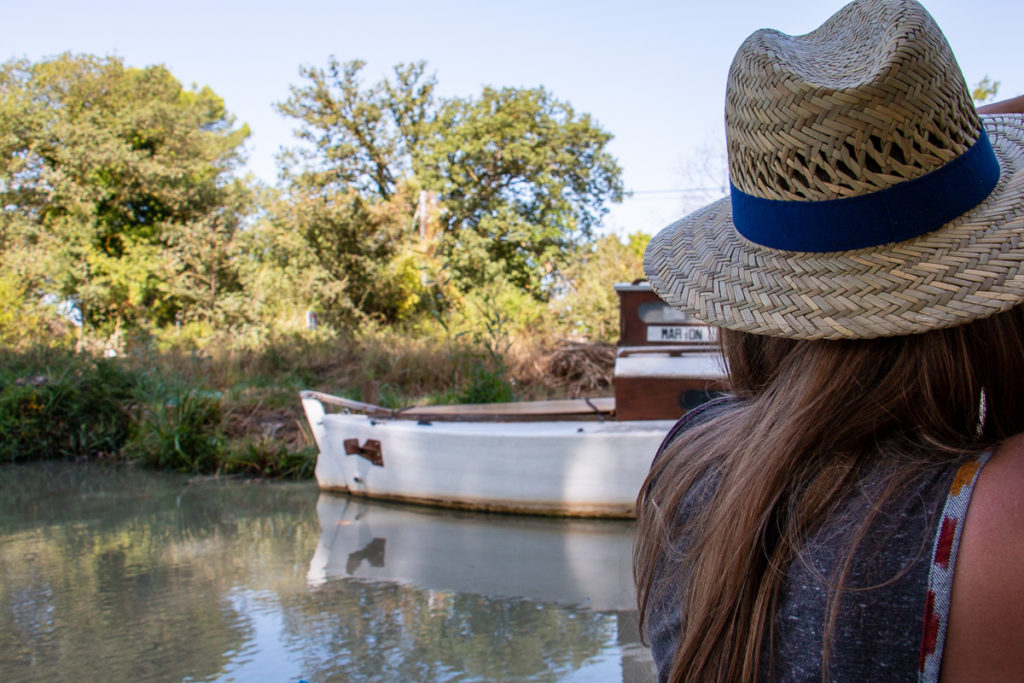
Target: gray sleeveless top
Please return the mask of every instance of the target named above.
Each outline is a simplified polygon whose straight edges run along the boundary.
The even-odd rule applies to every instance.
[[[839,606],[830,653],[827,681],[904,681],[937,680],[959,530],[976,476],[987,454],[980,461],[972,457],[925,472],[879,512],[856,553]],[[783,682],[822,681],[823,641],[831,582],[846,556],[850,543],[887,481],[884,464],[867,474],[862,484],[808,540],[797,559],[787,570],[775,619],[774,644],[766,644],[760,679]],[[647,621],[647,636],[661,681],[665,681],[680,636],[679,583],[663,567]],[[715,405],[688,420],[692,425],[728,407],[728,402]],[[956,496],[950,496],[952,484],[967,477],[967,486],[953,486]],[[679,426],[666,443],[687,425]]]

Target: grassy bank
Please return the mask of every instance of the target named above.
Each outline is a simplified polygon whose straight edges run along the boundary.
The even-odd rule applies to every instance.
[[[387,329],[351,338],[292,336],[247,349],[229,339],[210,340],[201,347],[170,346],[157,351],[152,345],[130,348],[115,359],[58,348],[29,347],[0,350],[0,462],[9,463],[51,458],[127,460],[148,467],[193,473],[303,478],[312,477],[316,451],[301,412],[298,390],[312,388],[362,400],[368,388],[382,406],[397,407],[421,403],[475,402],[605,394],[610,391],[612,351],[608,345],[579,345],[559,342],[509,343],[502,348],[435,338],[411,338]]]

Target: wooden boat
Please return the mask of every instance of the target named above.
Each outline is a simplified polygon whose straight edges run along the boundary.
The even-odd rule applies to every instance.
[[[620,344],[614,365],[615,396],[551,401],[445,406],[420,406],[396,410],[312,391],[301,392],[304,409],[320,452],[315,471],[320,487],[374,498],[393,499],[450,507],[520,513],[594,517],[631,517],[636,496],[657,448],[676,418],[723,387],[724,372],[719,355],[713,350],[714,330],[689,320],[660,301],[646,283],[615,285],[620,297]],[[344,412],[326,412],[329,406]]]

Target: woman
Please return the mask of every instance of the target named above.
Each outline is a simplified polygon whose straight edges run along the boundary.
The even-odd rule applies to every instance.
[[[1024,117],[1012,114],[979,117],[947,43],[927,11],[911,0],[857,0],[805,37],[760,30],[743,43],[730,70],[725,106],[732,195],[670,226],[654,237],[644,259],[649,281],[666,302],[718,327],[734,395],[686,415],[661,449],[638,501],[638,533],[634,557],[642,626],[664,681],[795,680],[1024,680],[1024,435],[1024,387],[1024,197]]]

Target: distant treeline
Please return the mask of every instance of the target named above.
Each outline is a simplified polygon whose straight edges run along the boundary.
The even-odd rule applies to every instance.
[[[510,335],[525,334],[613,341],[618,331],[612,282],[640,277],[644,235],[598,237],[594,231],[609,204],[622,198],[621,168],[606,149],[612,135],[543,88],[485,88],[474,98],[441,98],[424,62],[396,65],[390,77],[369,86],[360,81],[360,61],[300,68],[300,82],[276,109],[296,123],[296,146],[281,152],[279,184],[270,188],[239,174],[249,128],[237,123],[221,98],[207,87],[184,88],[164,66],[129,67],[118,58],[68,54],[37,62],[13,60],[0,65],[0,341],[7,348],[44,341],[120,353],[137,342],[165,347],[229,343],[257,347],[284,334],[351,336],[370,328],[400,327],[412,335],[451,339],[468,335],[499,355]]]

